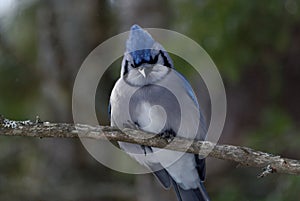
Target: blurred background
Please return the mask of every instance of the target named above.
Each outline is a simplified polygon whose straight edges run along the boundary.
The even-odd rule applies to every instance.
[[[300,110],[300,24],[300,2],[296,0],[252,1],[240,1],[236,0],[224,1],[193,0],[189,1],[169,0],[136,1],[132,0],[29,0],[25,1],[13,0],[1,0],[0,5],[0,114],[12,119],[34,119],[37,114],[44,120],[56,122],[72,122],[71,99],[73,85],[77,72],[86,56],[103,41],[121,32],[129,30],[132,24],[137,23],[143,27],[167,28],[185,34],[200,44],[209,54],[217,66],[224,80],[228,102],[228,110],[225,128],[219,142],[249,147],[296,159],[300,158],[300,141],[299,132]],[[78,140],[72,139],[37,139],[21,137],[0,137],[0,200],[46,200],[64,200],[85,201],[89,200],[126,201],[175,200],[175,192],[163,190],[152,175],[129,175],[110,170],[91,157]],[[261,169],[237,167],[237,164],[208,158],[206,187],[213,201],[229,201],[233,200],[248,201],[300,201],[300,177],[284,175],[271,175],[262,179],[256,179]],[[104,108],[103,112],[99,111],[98,117],[101,124],[109,125],[106,112],[110,91],[120,72],[120,58],[108,70],[101,86],[102,95],[96,108]],[[182,73],[194,80],[189,68],[183,68]],[[175,63],[180,61],[175,58]]]

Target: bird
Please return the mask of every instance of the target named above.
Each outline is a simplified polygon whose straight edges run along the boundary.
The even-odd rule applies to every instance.
[[[182,137],[190,139],[205,140],[207,129],[204,116],[191,85],[183,75],[176,71],[171,57],[161,44],[154,40],[152,36],[144,29],[135,23],[130,30],[121,66],[121,73],[112,90],[109,102],[109,111],[111,126],[115,126],[121,129],[127,127],[131,127],[156,134],[170,142],[175,137]],[[118,142],[119,146],[123,150],[138,162],[151,170],[154,175],[165,189],[174,188],[178,201],[209,201],[210,199],[204,185],[206,167],[205,166],[205,158],[196,154],[186,153],[135,144],[124,142]]]

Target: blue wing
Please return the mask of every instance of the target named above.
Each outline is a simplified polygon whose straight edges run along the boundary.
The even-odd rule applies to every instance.
[[[191,98],[197,107],[199,108],[199,105],[196,97],[192,88],[190,84],[187,80],[183,75],[176,71],[175,71],[177,75],[181,78],[184,83],[185,88],[188,93],[188,94]]]
[[[205,119],[202,113],[202,111],[198,103],[197,99],[193,90],[190,84],[186,78],[181,74],[175,70],[176,74],[181,78],[184,83],[185,88],[188,94],[193,101],[197,107],[199,111],[200,117],[200,121],[201,127],[204,131],[204,133],[207,133],[207,128]],[[202,140],[204,140],[203,138]]]
[[[196,201],[209,200],[207,193],[204,186],[202,182],[201,183],[200,184],[200,188],[198,189],[183,190],[173,179],[173,185],[178,198],[182,201]],[[207,130],[206,123],[200,107],[194,92],[190,84],[187,80],[183,75],[176,71],[175,71],[177,74],[182,80],[184,84],[185,89],[187,93],[193,101],[194,103],[197,107],[199,111],[200,117],[200,125],[206,136]],[[195,157],[196,167],[197,170],[201,181],[203,181],[205,180],[206,169],[205,164],[205,159],[199,159],[199,155],[195,154],[194,157]]]

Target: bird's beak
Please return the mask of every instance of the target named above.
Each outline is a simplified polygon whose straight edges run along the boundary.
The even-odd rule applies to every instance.
[[[145,79],[146,77],[146,75],[145,68],[141,68],[137,70],[142,74]]]

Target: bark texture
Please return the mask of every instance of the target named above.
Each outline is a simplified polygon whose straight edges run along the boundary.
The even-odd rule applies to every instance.
[[[42,122],[38,119],[34,122],[28,120],[26,121],[14,121],[1,117],[0,120],[0,136],[19,136],[45,138],[88,138],[98,140],[103,140],[120,141],[161,148],[198,154],[234,162],[238,163],[239,165],[253,167],[264,167],[264,171],[258,177],[263,177],[271,173],[282,173],[300,175],[300,161],[281,157],[268,153],[241,146],[225,145],[216,144],[208,141],[195,141],[183,138],[175,137],[170,141],[150,133],[128,128],[121,130],[117,128],[106,126],[95,126],[79,124],[56,123]]]

